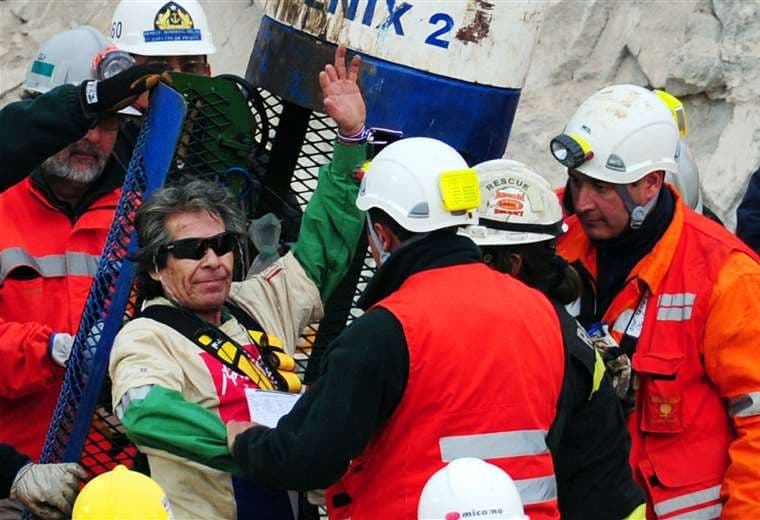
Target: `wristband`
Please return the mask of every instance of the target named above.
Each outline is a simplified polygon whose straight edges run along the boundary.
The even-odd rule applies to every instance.
[[[338,131],[337,139],[341,144],[352,145],[361,144],[367,141],[369,134],[369,130],[363,125],[360,130],[354,133],[347,135],[342,133]]]

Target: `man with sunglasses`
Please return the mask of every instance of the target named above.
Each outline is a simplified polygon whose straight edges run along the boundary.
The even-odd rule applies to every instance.
[[[120,50],[130,53],[138,65],[151,63],[169,71],[199,74],[210,76],[211,70],[208,61],[208,55],[214,54],[216,50],[206,15],[200,3],[196,0],[180,0],[168,3],[164,0],[122,0],[113,13],[110,36],[114,45]]]
[[[8,105],[0,111],[0,218],[0,357],[0,437],[37,461],[57,399],[71,346],[118,200],[130,152],[118,144],[119,121],[115,110],[148,87],[149,68],[134,68],[105,82],[93,81],[91,69],[92,57],[109,45],[107,40],[91,27],[80,27],[57,34],[44,44],[30,68],[24,88],[28,98]]]
[[[294,517],[287,492],[245,481],[227,449],[225,423],[231,420],[250,420],[245,388],[297,392],[300,388],[292,355],[305,326],[322,318],[322,303],[328,299],[346,272],[364,226],[364,216],[353,203],[359,190],[352,174],[366,159],[366,149],[355,136],[364,134],[365,107],[357,82],[360,59],[355,57],[348,68],[345,62],[346,49],[338,48],[334,65],[327,65],[320,75],[326,113],[336,121],[340,133],[331,164],[321,167],[318,184],[303,215],[299,236],[294,248],[261,273],[239,283],[232,280],[233,264],[241,252],[239,242],[246,226],[231,194],[207,181],[181,182],[158,191],[139,208],[135,223],[140,251],[136,257],[138,286],[144,299],[140,316],[125,325],[115,340],[110,361],[113,406],[130,439],[147,455],[152,477],[164,488],[177,518],[255,518],[259,520],[286,520]]]

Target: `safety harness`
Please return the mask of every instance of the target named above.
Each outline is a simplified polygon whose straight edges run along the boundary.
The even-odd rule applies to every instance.
[[[284,351],[281,342],[276,338],[268,336],[257,321],[236,305],[227,302],[224,307],[244,326],[251,341],[261,356],[256,360],[249,352],[217,327],[201,319],[188,311],[168,305],[152,305],[142,310],[140,316],[157,321],[177,331],[226,366],[237,373],[246,376],[260,388],[264,390],[276,390],[295,393],[301,390],[301,381],[295,373],[295,360]]]

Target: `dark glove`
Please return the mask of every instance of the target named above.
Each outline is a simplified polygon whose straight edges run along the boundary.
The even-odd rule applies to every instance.
[[[147,64],[143,65],[136,65],[110,78],[103,80],[88,80],[83,82],[80,87],[80,99],[85,115],[94,116],[103,112],[116,112],[133,102],[138,96],[154,87],[160,80],[170,84],[171,81],[163,66],[155,64]]]

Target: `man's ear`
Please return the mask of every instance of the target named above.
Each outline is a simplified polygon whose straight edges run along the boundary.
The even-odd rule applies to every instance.
[[[154,252],[152,260],[153,268],[153,269],[149,274],[149,275],[154,281],[159,282],[161,281],[161,277],[159,269],[157,263],[157,252]]]
[[[516,278],[518,278],[519,273],[521,269],[522,259],[520,255],[516,253],[512,253],[510,256],[510,274]]]
[[[651,172],[644,177],[640,182],[642,182],[647,198],[659,192],[664,184],[665,172],[660,170],[661,171],[657,171]]]
[[[372,223],[373,227],[381,243],[384,250],[391,253],[394,250],[400,245],[400,241],[396,235],[389,226],[381,223]]]

